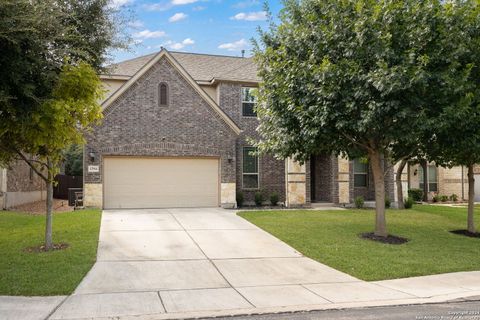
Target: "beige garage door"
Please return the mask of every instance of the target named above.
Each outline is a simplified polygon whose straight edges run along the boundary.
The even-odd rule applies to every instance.
[[[206,207],[219,205],[219,159],[210,159],[198,158],[194,159],[186,158],[133,158],[127,157],[115,158],[104,158],[104,208],[157,208],[180,207]]]

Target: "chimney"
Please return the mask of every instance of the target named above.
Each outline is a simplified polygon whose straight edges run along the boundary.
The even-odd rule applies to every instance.
[[[244,58],[245,54],[245,50],[243,49],[242,48],[241,53],[242,58]]]

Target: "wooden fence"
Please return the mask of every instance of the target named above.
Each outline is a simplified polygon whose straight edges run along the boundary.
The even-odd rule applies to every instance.
[[[54,198],[61,199],[68,199],[68,189],[71,188],[83,188],[83,177],[81,176],[70,176],[62,174],[58,174],[55,178],[55,180],[57,183],[53,191]]]

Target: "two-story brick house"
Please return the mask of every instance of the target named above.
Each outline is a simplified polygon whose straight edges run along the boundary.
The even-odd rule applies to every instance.
[[[258,123],[254,110],[255,102],[254,92],[260,81],[254,62],[251,58],[172,52],[164,49],[160,52],[115,64],[108,75],[101,75],[108,93],[103,103],[104,113],[103,123],[97,127],[87,139],[84,156],[84,188],[86,205],[107,208],[144,208],[218,206],[235,207],[237,193],[242,192],[247,203],[252,202],[255,192],[262,190],[267,196],[275,192],[287,206],[307,206],[312,202],[351,203],[356,196],[364,196],[366,200],[373,200],[374,196],[371,173],[367,165],[358,160],[353,161],[328,155],[316,155],[303,166],[288,159],[276,159],[270,155],[256,157],[249,138],[258,138],[256,130]],[[395,199],[393,169],[386,174],[386,191],[391,200]]]

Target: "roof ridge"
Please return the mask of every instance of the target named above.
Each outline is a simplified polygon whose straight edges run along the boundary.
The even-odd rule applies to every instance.
[[[173,51],[171,51],[169,50],[170,53],[181,54],[199,55],[204,56],[222,57],[240,59],[249,59],[252,57],[245,57],[235,56],[216,54],[203,53],[191,52]]]
[[[151,53],[136,57],[124,60],[117,62],[115,62],[107,66],[107,67],[120,64],[123,63],[132,61],[144,58],[148,56],[155,55],[159,53],[161,51],[159,51]]]

